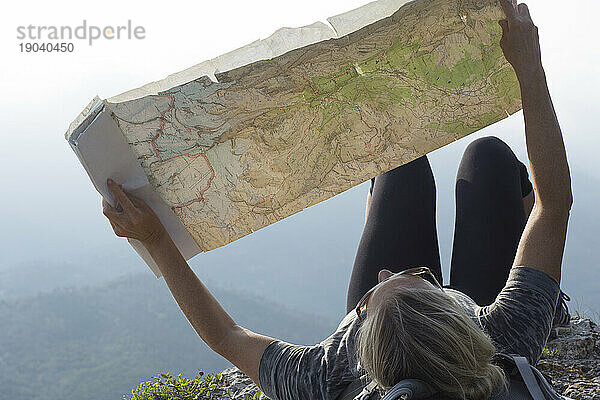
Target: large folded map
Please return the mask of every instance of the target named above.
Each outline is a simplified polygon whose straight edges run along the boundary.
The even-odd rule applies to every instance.
[[[278,30],[273,36],[109,100],[95,99],[71,126],[66,135],[100,193],[111,199],[104,181],[109,175],[153,207],[186,258],[220,247],[443,146],[498,121],[522,108],[516,75],[503,56],[499,45],[501,30],[497,22],[504,15],[496,0],[381,0],[349,12],[303,28]],[[158,276],[159,270],[139,243],[132,243]]]

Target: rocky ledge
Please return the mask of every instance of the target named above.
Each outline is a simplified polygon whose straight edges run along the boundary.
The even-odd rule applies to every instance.
[[[560,328],[555,338],[547,343],[547,347],[542,358],[537,366],[542,372],[551,377],[553,385],[558,392],[573,399],[587,399],[600,400],[600,330],[597,324],[586,318],[581,319],[573,318],[569,328]]]
[[[586,318],[572,318],[570,328],[561,328],[548,343],[538,367],[543,373],[550,377],[558,392],[573,399],[582,400],[600,400],[600,329],[597,324]],[[245,375],[236,368],[232,368],[221,372],[226,384],[225,389],[231,389],[232,399],[252,398],[258,391],[257,386]],[[267,399],[264,395],[260,399]]]

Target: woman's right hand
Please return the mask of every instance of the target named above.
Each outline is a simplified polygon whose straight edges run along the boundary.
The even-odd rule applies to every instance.
[[[167,233],[159,219],[151,208],[142,200],[131,195],[124,191],[120,185],[116,184],[113,180],[109,179],[107,183],[110,191],[121,207],[121,211],[112,206],[104,199],[102,200],[103,213],[109,220],[112,227],[116,235],[120,237],[124,237],[138,240],[147,247],[159,242]]]

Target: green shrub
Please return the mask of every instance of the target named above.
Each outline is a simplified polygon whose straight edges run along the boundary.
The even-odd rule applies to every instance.
[[[193,379],[189,379],[179,374],[176,378],[166,373],[159,373],[157,377],[152,377],[153,381],[148,381],[140,383],[139,387],[132,390],[132,395],[129,400],[190,400],[219,399],[234,399],[230,389],[224,389],[225,381],[221,374],[207,375],[205,378],[203,371],[199,370],[199,373]],[[246,395],[242,400],[258,400],[262,394],[258,392],[253,395]]]

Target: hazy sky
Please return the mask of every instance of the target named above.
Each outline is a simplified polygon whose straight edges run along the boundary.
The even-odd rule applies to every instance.
[[[269,35],[278,28],[302,26],[365,4],[364,0],[240,1],[151,2],[106,0],[101,2],[59,1],[49,2],[4,2],[0,26],[1,76],[0,123],[0,181],[2,185],[0,200],[0,268],[47,256],[77,261],[86,252],[93,253],[124,245],[113,237],[99,209],[99,200],[82,168],[63,137],[69,124],[95,95],[106,98],[134,88]],[[597,122],[600,111],[600,49],[597,32],[600,3],[596,0],[559,1],[555,0],[533,0],[529,3],[535,23],[539,26],[544,63],[557,110],[564,132],[572,169],[600,178],[598,155],[600,147]],[[126,24],[128,20],[145,28],[145,40],[98,41],[91,46],[76,40],[73,54],[20,53],[16,26],[39,25],[80,25],[85,18],[88,24],[103,26]],[[496,134],[509,141],[519,155],[524,156],[522,113],[486,130],[483,134]],[[431,155],[434,171],[443,169],[449,157],[469,142],[462,141]]]

